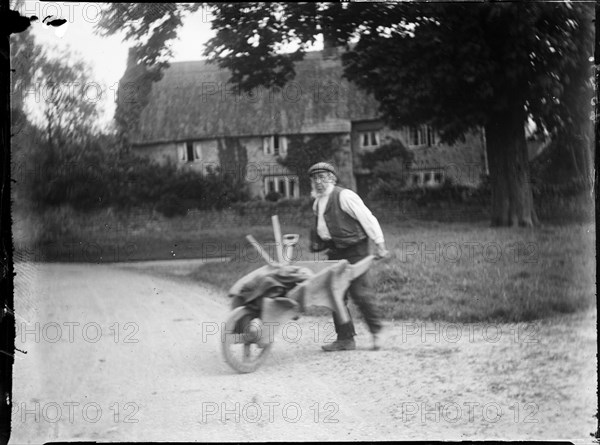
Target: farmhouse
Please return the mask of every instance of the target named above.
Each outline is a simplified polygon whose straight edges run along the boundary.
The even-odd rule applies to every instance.
[[[279,163],[278,159],[284,158],[293,140],[327,134],[335,151],[334,162],[339,170],[341,183],[361,193],[367,192],[371,172],[360,165],[363,152],[374,150],[391,138],[398,138],[415,153],[415,159],[408,172],[410,185],[429,186],[441,183],[448,176],[460,183],[476,185],[480,180],[480,174],[486,170],[485,143],[482,131],[467,135],[466,142],[450,146],[442,144],[432,128],[426,125],[393,130],[386,127],[379,117],[377,100],[342,78],[343,69],[337,51],[325,50],[307,53],[304,60],[296,64],[296,77],[283,88],[258,88],[247,94],[228,83],[229,72],[204,61],[172,63],[160,81],[152,84],[139,118],[139,122],[130,139],[134,151],[163,163],[172,162],[182,167],[206,172],[217,165],[224,171],[244,177],[252,196],[264,198],[269,192],[277,192],[286,197],[300,197],[298,177]]]

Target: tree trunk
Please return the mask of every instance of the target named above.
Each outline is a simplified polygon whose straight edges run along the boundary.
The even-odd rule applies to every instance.
[[[539,224],[534,206],[529,173],[528,155],[524,128],[525,114],[521,107],[513,107],[513,111],[497,114],[490,119],[490,123],[485,127],[492,196],[491,221],[491,226],[533,226]]]

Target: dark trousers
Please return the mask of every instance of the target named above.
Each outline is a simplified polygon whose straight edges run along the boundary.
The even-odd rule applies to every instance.
[[[361,312],[366,322],[371,333],[378,333],[382,328],[381,317],[380,312],[375,304],[375,295],[373,282],[370,270],[353,280],[344,298],[344,303],[347,309],[348,296],[350,296]],[[348,260],[350,264],[354,264],[369,255],[369,239],[364,240],[347,248],[341,249],[331,248],[328,253],[328,259],[333,260],[339,260],[344,259]],[[333,312],[333,318],[338,340],[352,339],[356,334],[353,322],[351,317],[348,323],[342,324],[339,320],[336,312]]]

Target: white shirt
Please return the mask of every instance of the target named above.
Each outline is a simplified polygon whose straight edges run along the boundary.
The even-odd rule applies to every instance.
[[[347,213],[359,222],[365,231],[368,237],[378,244],[384,242],[384,237],[380,226],[377,220],[358,195],[350,189],[344,189],[339,193],[340,206],[343,211]],[[331,236],[324,219],[324,212],[328,203],[329,197],[335,186],[333,183],[329,183],[325,191],[321,196],[316,198],[313,206],[313,210],[317,215],[317,232],[320,238],[324,240],[330,240]]]

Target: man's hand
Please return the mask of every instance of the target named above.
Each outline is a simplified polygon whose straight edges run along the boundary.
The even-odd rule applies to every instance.
[[[375,254],[377,259],[382,259],[389,258],[390,256],[390,252],[386,249],[385,244],[384,242],[376,244],[377,249],[376,250],[376,254]]]

